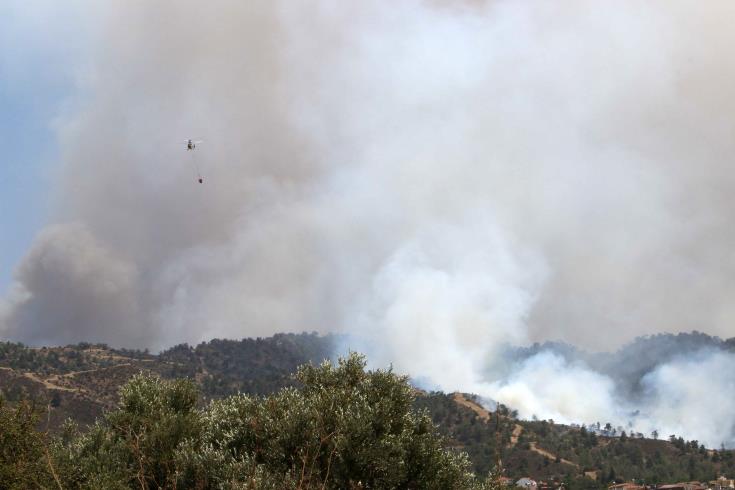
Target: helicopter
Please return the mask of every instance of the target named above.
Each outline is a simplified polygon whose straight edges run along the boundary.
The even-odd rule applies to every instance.
[[[202,140],[198,140],[194,141],[191,139],[189,139],[186,141],[185,142],[187,146],[187,151],[192,150],[196,149],[196,145],[203,142]]]
[[[197,148],[197,144],[204,142],[201,140],[195,140],[189,139],[185,141],[187,151],[191,151]],[[198,165],[194,159],[194,155],[192,153],[192,159],[194,162],[197,172],[198,177],[197,179],[200,184],[203,184],[203,178],[199,169]]]

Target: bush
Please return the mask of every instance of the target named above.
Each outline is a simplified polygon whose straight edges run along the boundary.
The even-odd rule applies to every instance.
[[[335,365],[302,366],[295,375],[300,388],[287,388],[267,397],[236,396],[212,402],[203,409],[197,409],[197,393],[194,384],[185,380],[167,381],[151,375],[138,375],[122,388],[120,408],[108,414],[84,435],[69,426],[54,447],[55,460],[67,488],[213,488],[332,489],[343,488],[468,489],[481,487],[470,471],[466,455],[445,450],[440,437],[426,412],[416,412],[411,409],[413,398],[407,379],[383,370],[366,371],[364,357],[354,354]]]
[[[26,401],[22,401],[13,407],[8,406],[0,396],[0,488],[15,489],[38,488],[51,486],[53,482],[49,467],[48,453],[46,451],[45,434],[38,431],[37,427],[41,412],[35,405]]]

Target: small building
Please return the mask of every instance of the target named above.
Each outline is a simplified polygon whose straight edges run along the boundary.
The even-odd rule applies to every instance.
[[[685,482],[673,484],[663,485],[658,486],[656,490],[708,490],[706,486],[699,482]]]
[[[735,489],[735,480],[726,478],[725,476],[720,476],[717,480],[709,481],[709,488],[712,490],[728,490]]]
[[[533,490],[537,490],[537,482],[533,480],[529,477],[523,477],[516,482],[516,487],[524,488]]]
[[[685,483],[686,489],[684,490],[708,490],[708,486],[704,483],[698,482],[694,481],[696,482],[691,482]]]
[[[646,490],[646,487],[638,485],[632,482],[628,482],[624,483],[616,484],[608,486],[608,490]]]

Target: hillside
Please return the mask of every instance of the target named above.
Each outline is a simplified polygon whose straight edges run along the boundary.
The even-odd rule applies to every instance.
[[[49,418],[51,427],[57,427],[68,417],[84,425],[90,424],[106,410],[115,407],[120,386],[138,372],[151,372],[166,378],[191,378],[196,381],[205,399],[218,398],[239,392],[251,394],[268,394],[293,383],[292,374],[299,365],[311,362],[320,362],[331,354],[334,338],[318,336],[314,334],[278,334],[267,339],[213,340],[193,347],[181,344],[155,355],[142,351],[112,349],[106,345],[82,343],[63,347],[30,348],[18,343],[0,343],[0,394],[10,402],[25,398],[35,399],[52,407]]]
[[[735,475],[735,451],[707,450],[695,442],[676,438],[671,441],[626,436],[606,437],[586,428],[558,424],[548,421],[527,421],[514,419],[507,407],[500,405],[496,411],[490,412],[482,408],[471,395],[459,394],[430,393],[418,398],[417,405],[428,410],[433,420],[449,438],[449,444],[468,453],[479,475],[491,470],[499,457],[507,475],[516,478],[526,475],[543,480],[566,480],[568,488],[607,488],[608,482],[636,480],[650,483],[686,481],[709,481],[721,474]]]
[[[311,334],[281,334],[268,338],[233,340],[214,340],[194,346],[182,344],[157,354],[141,351],[113,349],[105,345],[80,344],[53,348],[30,348],[16,343],[0,343],[0,390],[4,398],[11,402],[30,398],[50,407],[49,416],[44,422],[54,429],[69,417],[85,426],[116,406],[119,387],[140,371],[154,373],[168,379],[185,377],[195,380],[203,396],[202,402],[212,398],[220,398],[239,392],[264,396],[295,383],[292,374],[298,365],[318,362],[329,357],[336,338]],[[639,479],[648,482],[665,482],[714,479],[718,474],[735,475],[735,459],[733,451],[707,451],[695,441],[673,440],[656,440],[630,436],[608,437],[598,428],[573,427],[546,421],[518,421],[510,409],[501,405],[492,413],[483,408],[473,396],[465,394],[426,393],[418,391],[414,407],[427,410],[432,420],[446,437],[446,446],[467,452],[477,475],[487,474],[500,459],[508,477],[532,476],[537,479],[565,480],[570,488],[604,488],[609,481]]]

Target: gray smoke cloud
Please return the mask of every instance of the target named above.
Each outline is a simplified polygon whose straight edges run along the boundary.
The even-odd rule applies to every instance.
[[[308,330],[348,332],[361,340],[376,363],[393,362],[396,368],[430,379],[438,388],[471,391],[515,405],[525,414],[584,421],[595,411],[615,417],[615,379],[547,351],[503,380],[487,377],[487,365],[504,344],[560,339],[598,350],[613,349],[637,335],[697,329],[725,337],[733,335],[735,258],[732,253],[735,174],[732,170],[735,62],[729,54],[735,40],[735,4],[722,0],[701,4],[673,1],[596,3],[434,2],[416,0],[363,2],[222,1],[213,6],[187,0],[151,2],[109,1],[78,18],[91,24],[92,48],[77,60],[78,94],[58,124],[63,158],[55,181],[55,214],[16,271],[16,283],[0,307],[0,334],[34,344],[85,341],[158,348],[177,342]],[[709,376],[726,360],[719,358],[690,366],[672,361],[645,378],[650,392],[663,399],[679,369],[716,389],[733,378]],[[569,397],[599,384],[599,395],[584,404],[551,400],[551,384]],[[184,139],[204,139],[196,152],[184,152]],[[681,434],[697,433],[682,417]],[[196,184],[197,168],[203,173],[205,185]],[[669,417],[663,408],[651,417]]]

